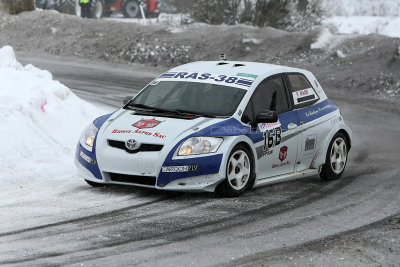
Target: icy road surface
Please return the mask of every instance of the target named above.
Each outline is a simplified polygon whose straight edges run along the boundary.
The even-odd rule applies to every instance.
[[[78,178],[74,169],[67,173],[60,173],[60,179],[37,182],[28,182],[3,185],[0,192],[0,265],[12,264],[23,265],[101,265],[106,266],[137,265],[154,266],[242,264],[269,262],[268,256],[284,255],[287,250],[323,241],[328,237],[350,232],[399,213],[400,207],[399,159],[400,113],[396,105],[364,99],[351,95],[342,95],[327,89],[327,93],[335,103],[339,105],[343,115],[353,129],[354,137],[348,165],[343,177],[339,180],[327,183],[317,177],[263,187],[248,192],[240,198],[228,199],[215,198],[212,194],[197,194],[169,193],[138,188],[113,186],[102,188],[91,188]],[[75,62],[60,58],[20,55],[18,59],[25,64],[29,62],[40,68],[50,70],[54,76],[83,98],[118,106],[123,96],[133,94],[163,70],[117,65],[110,66],[100,62]],[[368,255],[344,253],[347,265],[375,264],[399,264],[399,246],[395,246],[386,254]],[[307,259],[302,261],[295,254],[286,264],[314,264]],[[331,257],[319,264],[339,265],[339,257]]]

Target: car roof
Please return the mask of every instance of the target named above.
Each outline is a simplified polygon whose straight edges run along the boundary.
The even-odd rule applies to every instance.
[[[183,72],[187,71],[194,72],[199,72],[217,74],[237,75],[238,73],[242,73],[251,74],[259,76],[267,76],[279,73],[288,72],[299,72],[303,73],[308,72],[301,69],[283,66],[271,64],[254,62],[236,61],[198,61],[178,66],[170,70],[175,71]]]

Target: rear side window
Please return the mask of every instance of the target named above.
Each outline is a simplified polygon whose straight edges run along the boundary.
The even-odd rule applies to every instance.
[[[319,98],[312,86],[308,80],[304,75],[300,74],[288,74],[288,78],[291,86],[293,99],[295,108],[298,108],[308,106],[314,104],[317,100],[318,102]]]

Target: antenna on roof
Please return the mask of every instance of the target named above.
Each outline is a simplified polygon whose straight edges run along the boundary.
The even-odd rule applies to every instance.
[[[226,56],[227,55],[223,53],[219,55],[219,60],[222,61],[226,61],[227,60]]]

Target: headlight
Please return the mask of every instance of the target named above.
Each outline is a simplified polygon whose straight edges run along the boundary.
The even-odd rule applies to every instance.
[[[93,123],[86,128],[84,134],[82,135],[81,142],[82,143],[90,147],[93,147],[95,137],[98,131],[98,130]]]
[[[178,156],[184,156],[191,155],[204,154],[216,152],[223,141],[223,139],[221,138],[209,137],[194,137],[187,139],[180,147],[178,152]]]

